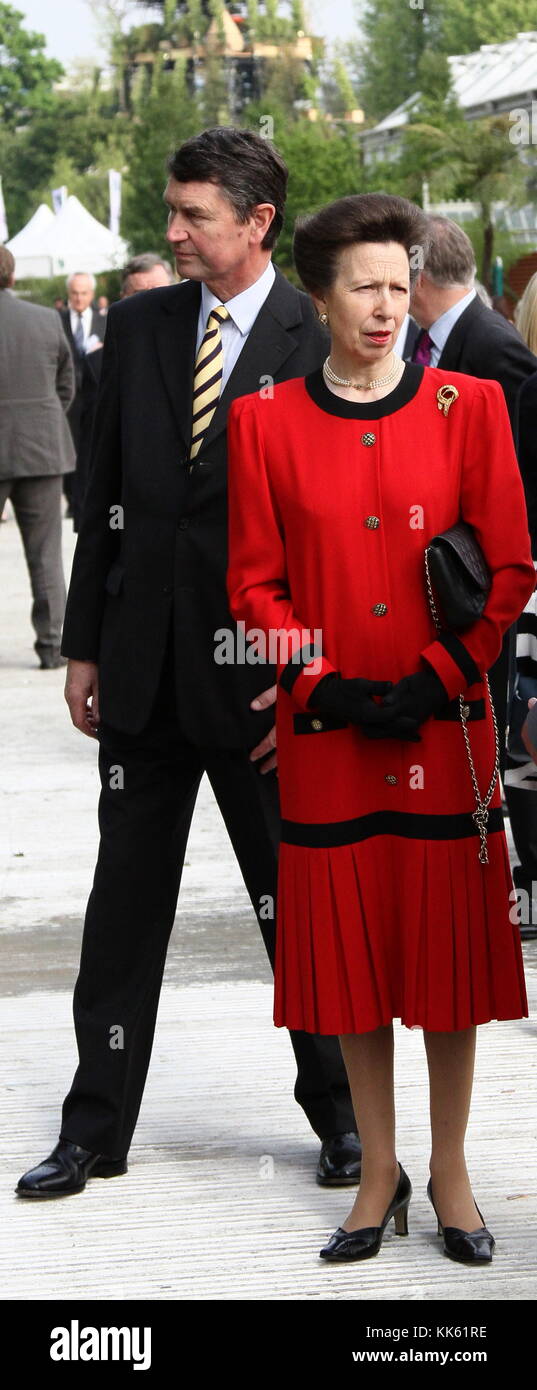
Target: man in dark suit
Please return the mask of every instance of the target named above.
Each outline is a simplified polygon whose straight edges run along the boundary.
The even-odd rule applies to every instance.
[[[466,373],[481,378],[497,380],[503,388],[512,426],[514,426],[517,397],[522,383],[537,370],[537,359],[527,346],[518,332],[503,316],[483,303],[474,286],[476,267],[472,244],[463,229],[446,217],[430,215],[432,243],[423,269],[416,278],[411,291],[411,311],[422,330],[409,357],[413,360],[450,371]],[[504,772],[510,653],[513,636],[506,632],[500,655],[489,673],[491,691],[497,717],[500,747],[500,771]]]
[[[74,272],[67,279],[68,306],[59,310],[65,334],[71,350],[75,372],[76,388],[75,397],[68,413],[68,419],[78,460],[81,443],[82,415],[83,410],[82,391],[84,359],[88,350],[104,340],[106,320],[92,304],[96,286],[95,276],[84,272]],[[64,488],[69,504],[69,509],[78,526],[80,508],[78,494],[77,469]]]
[[[308,297],[291,286],[271,262],[271,251],[283,221],[287,168],[271,143],[244,129],[216,128],[187,141],[170,160],[167,189],[168,236],[183,283],[125,299],[109,311],[88,488],[72,573],[62,648],[69,659],[66,696],[75,726],[99,739],[101,846],[86,918],[74,1008],[80,1063],[63,1108],[60,1141],[50,1158],[20,1179],[19,1195],[55,1196],[81,1189],[88,1177],[123,1173],[148,1068],[168,939],[173,924],[189,828],[202,773],[206,770],[229,833],[272,962],[274,958],[276,878],[280,825],[274,730],[275,667],[245,661],[227,600],[226,416],[233,398],[315,370],[328,354],[329,342]],[[317,1178],[322,1184],[359,1181],[360,1149],[338,1038],[296,1032],[290,1035],[298,1066],[295,1096],[322,1142]],[[234,639],[236,658],[229,665],[220,660],[223,633]],[[120,1027],[122,1046],[111,1051],[111,1030]]]
[[[474,285],[476,266],[472,244],[463,229],[447,218],[434,215],[429,218],[432,234],[432,244],[424,267],[412,286],[410,309],[422,331],[411,354],[412,360],[427,360],[426,364],[501,382],[512,426],[514,422],[516,399],[522,382],[537,369],[537,360],[513,325],[502,315],[482,302]]]

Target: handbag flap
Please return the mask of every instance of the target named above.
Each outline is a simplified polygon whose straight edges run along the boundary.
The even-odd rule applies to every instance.
[[[432,540],[429,546],[431,557],[437,552],[447,551],[458,558],[468,575],[479,588],[489,592],[491,585],[491,577],[481,549],[474,535],[472,528],[462,520]]]

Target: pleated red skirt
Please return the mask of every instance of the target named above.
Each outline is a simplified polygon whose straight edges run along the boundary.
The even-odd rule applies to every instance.
[[[399,1018],[405,1026],[449,1032],[493,1020],[527,1017],[528,1011],[515,899],[505,834],[503,830],[488,834],[489,865],[477,864],[478,837],[453,840],[415,840],[391,834],[374,835],[359,843],[332,848],[308,848],[284,843],[280,845],[274,1024],[321,1034],[366,1033]]]

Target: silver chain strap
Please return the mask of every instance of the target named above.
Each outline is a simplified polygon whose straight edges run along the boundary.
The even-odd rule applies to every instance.
[[[488,864],[487,834],[488,810],[496,785],[499,773],[499,737],[496,716],[487,673],[485,673],[484,680],[492,715],[495,739],[495,756],[493,772],[485,797],[481,798],[471,750],[466,717],[464,713],[465,703],[463,694],[459,694],[459,710],[477,809],[471,814],[480,835],[480,847],[478,857],[481,864]],[[433,620],[437,629],[442,629],[435,603],[430,576],[427,549],[425,549],[425,564],[427,591]]]

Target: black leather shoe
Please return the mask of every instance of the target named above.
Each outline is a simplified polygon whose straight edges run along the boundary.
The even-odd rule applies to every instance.
[[[335,1186],[356,1185],[360,1183],[362,1150],[358,1134],[354,1132],[346,1132],[332,1137],[323,1141],[317,1170],[316,1179],[320,1185]]]
[[[113,1160],[97,1153],[93,1153],[69,1141],[61,1140],[47,1159],[21,1177],[15,1190],[18,1196],[38,1198],[53,1198],[82,1191],[89,1177],[111,1177],[123,1174],[127,1171],[127,1158]]]
[[[444,1253],[454,1260],[465,1263],[478,1264],[490,1263],[495,1245],[495,1239],[485,1226],[481,1212],[477,1209],[480,1218],[483,1222],[483,1227],[473,1232],[468,1232],[458,1228],[444,1228],[437,1213],[432,1194],[432,1183],[430,1178],[427,1188],[427,1194],[437,1217],[437,1223],[438,1235],[444,1235]]]
[[[319,1253],[322,1258],[335,1261],[354,1261],[375,1256],[380,1250],[385,1227],[393,1216],[397,1235],[408,1235],[408,1210],[412,1189],[408,1176],[399,1163],[400,1176],[398,1185],[392,1201],[384,1217],[380,1227],[370,1228],[360,1228],[354,1231],[348,1231],[339,1227]]]

